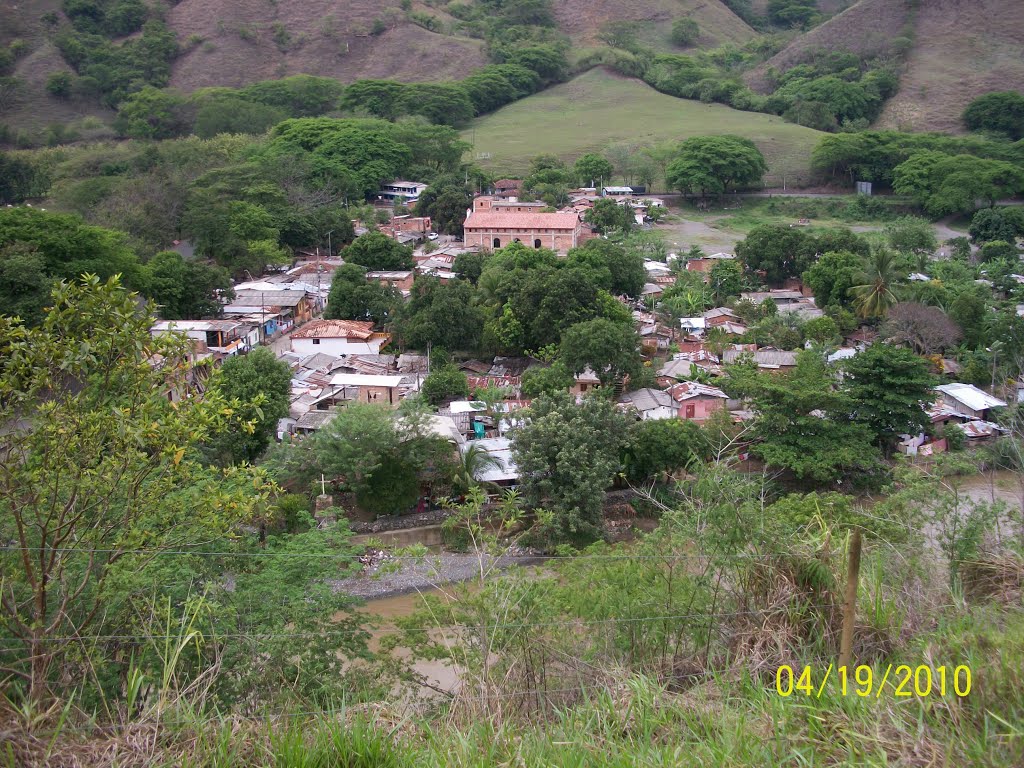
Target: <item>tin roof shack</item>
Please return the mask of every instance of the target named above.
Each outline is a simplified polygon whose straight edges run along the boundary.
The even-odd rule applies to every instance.
[[[765,349],[753,351],[730,349],[724,350],[722,360],[726,364],[736,363],[742,355],[750,355],[753,359],[758,368],[770,370],[782,370],[795,368],[797,361],[797,353],[793,351],[786,351]]]
[[[676,404],[671,395],[664,391],[651,388],[646,388],[622,394],[618,401],[628,411],[633,412],[642,420],[655,420],[672,419],[677,417],[677,409]]]
[[[940,401],[974,420],[989,421],[991,409],[1005,407],[1007,403],[970,384],[960,383],[951,383],[937,386],[936,390],[940,395]]]
[[[272,290],[236,289],[234,299],[225,308],[225,313],[239,310],[233,308],[242,308],[249,313],[257,313],[263,310],[270,312],[281,312],[291,323],[301,323],[311,319],[316,308],[315,300],[303,290],[288,289]]]
[[[189,338],[198,343],[197,352],[209,351],[218,359],[250,351],[253,346],[259,342],[259,330],[250,324],[231,319],[224,320],[192,320],[158,321],[151,329],[151,335],[156,336],[174,332],[183,333]]]
[[[356,389],[357,393],[353,400],[363,403],[385,404],[391,407],[397,408],[402,398],[403,376],[390,375],[336,374],[331,377],[331,387],[335,389],[347,390]]]

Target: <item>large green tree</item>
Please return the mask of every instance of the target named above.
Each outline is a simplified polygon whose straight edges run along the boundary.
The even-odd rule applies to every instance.
[[[963,112],[963,123],[971,130],[982,130],[1005,134],[1009,138],[1014,141],[1024,138],[1024,95],[1015,91],[1005,91],[985,94],[974,99]]]
[[[207,452],[217,462],[225,465],[246,462],[252,463],[265,451],[275,434],[278,421],[288,415],[291,391],[291,370],[286,363],[278,359],[268,347],[261,347],[243,356],[235,356],[224,362],[211,387],[226,400],[236,400],[242,404],[237,413],[238,425],[219,434],[207,443]]]
[[[823,308],[832,306],[842,308],[849,308],[852,304],[850,289],[859,282],[859,278],[864,269],[864,263],[861,257],[848,251],[825,253],[802,274],[803,283],[811,289],[817,305]]]
[[[872,433],[876,442],[888,452],[893,449],[901,434],[913,435],[925,430],[930,423],[924,408],[934,401],[933,387],[935,383],[928,362],[907,349],[879,343],[870,346],[843,363],[842,389],[849,399],[851,422],[862,425]]]
[[[541,396],[534,400],[525,416],[525,423],[512,432],[512,453],[519,472],[520,485],[526,499],[536,507],[542,507],[551,514],[547,522],[552,538],[577,542],[591,541],[603,531],[602,509],[605,491],[620,468],[620,450],[628,431],[628,419],[604,398],[588,397],[578,404],[566,393]]]
[[[415,266],[412,257],[412,248],[402,245],[395,240],[380,232],[369,232],[357,238],[342,254],[346,262],[360,265],[371,271],[410,270]]]
[[[390,286],[367,280],[366,274],[367,270],[358,263],[343,264],[334,273],[324,315],[326,319],[370,320],[381,326],[391,320],[401,303],[401,294]]]
[[[22,650],[3,654],[4,674],[19,680],[29,699],[41,705],[52,683],[70,687],[98,684],[123,657],[124,643],[105,640],[107,634],[130,641],[139,632],[138,617],[125,603],[155,591],[169,572],[139,575],[162,560],[161,554],[221,539],[239,523],[250,522],[268,490],[259,473],[245,469],[223,473],[200,463],[196,446],[226,426],[233,406],[213,390],[200,398],[191,385],[190,345],[182,337],[151,337],[152,306],[140,309],[137,299],[116,281],[90,277],[77,284],[59,284],[40,328],[31,329],[0,315],[0,354],[6,360],[0,375],[0,455],[0,537],[7,545],[0,554],[4,594],[0,609],[5,644]],[[100,635],[98,641],[82,645],[83,636]],[[172,405],[167,393],[178,394]]]
[[[442,285],[436,278],[426,277],[416,279],[409,302],[403,308],[396,323],[396,330],[403,343],[415,349],[425,350],[429,344],[449,350],[473,350],[479,347],[483,324],[483,314],[476,304],[472,284],[458,279]]]
[[[799,275],[810,266],[811,260],[806,251],[808,237],[800,230],[782,225],[758,225],[749,232],[746,238],[736,244],[736,255],[750,272],[763,272],[765,281],[771,285],[778,285],[787,278]]]
[[[795,369],[783,372],[762,372],[742,364],[731,366],[724,386],[730,395],[747,398],[756,416],[753,426],[754,444],[750,450],[771,466],[788,470],[797,479],[811,485],[825,485],[843,479],[857,480],[877,467],[878,455],[872,446],[872,434],[864,425],[850,422],[851,399],[836,387],[835,376],[816,351],[800,351]]]
[[[669,186],[685,194],[698,194],[703,198],[711,194],[720,195],[734,188],[757,185],[767,170],[765,159],[755,144],[747,139],[735,135],[692,137],[681,143],[675,160],[670,163],[666,172],[666,180]]]
[[[640,370],[639,338],[631,325],[622,324],[603,318],[597,318],[569,327],[562,335],[560,357],[570,372],[578,375],[588,368],[595,372],[603,386],[608,386],[628,375],[634,375]]]
[[[230,293],[231,287],[230,277],[226,269],[200,261],[186,260],[176,251],[164,251],[156,254],[146,265],[145,293],[157,303],[160,316],[165,320],[196,319],[219,315],[222,307],[218,297]]]

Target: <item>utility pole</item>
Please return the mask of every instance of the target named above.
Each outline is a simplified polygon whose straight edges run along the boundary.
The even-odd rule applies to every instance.
[[[852,660],[852,646],[856,613],[856,606],[861,554],[861,534],[859,528],[853,530],[849,546],[847,577],[842,624],[839,659],[839,667],[849,667]]]

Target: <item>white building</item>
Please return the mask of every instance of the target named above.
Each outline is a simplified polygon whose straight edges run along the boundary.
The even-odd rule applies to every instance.
[[[358,354],[379,354],[381,349],[390,341],[390,334],[373,330],[373,322],[367,321],[335,320],[313,320],[290,335],[292,351],[302,355],[309,355],[320,353],[336,356]]]

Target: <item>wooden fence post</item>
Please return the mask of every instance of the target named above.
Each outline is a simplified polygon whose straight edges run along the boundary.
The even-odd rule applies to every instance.
[[[849,667],[852,660],[852,648],[856,609],[861,553],[861,534],[859,529],[854,529],[849,546],[846,588],[839,657],[839,667]]]

